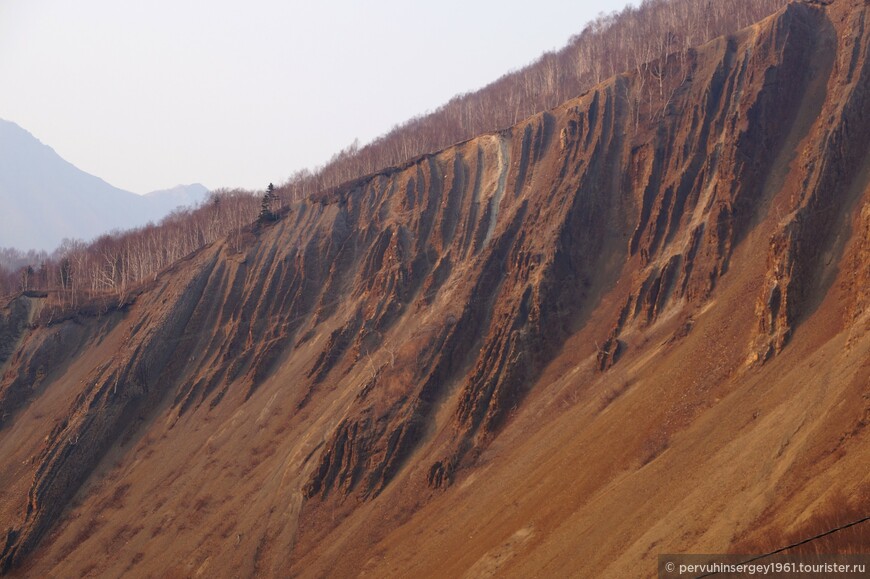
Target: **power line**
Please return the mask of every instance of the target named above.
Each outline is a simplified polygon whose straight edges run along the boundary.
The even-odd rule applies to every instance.
[[[770,556],[775,555],[802,545],[807,544],[827,536],[854,526],[870,521],[870,515],[863,518],[832,529],[800,541],[775,550],[771,552],[756,556],[741,562],[740,566],[761,560]],[[709,577],[720,574],[720,572],[714,572],[698,576],[696,579],[701,579],[705,577]]]

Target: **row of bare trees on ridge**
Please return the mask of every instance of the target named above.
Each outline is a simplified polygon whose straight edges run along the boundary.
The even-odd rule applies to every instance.
[[[130,289],[154,276],[163,269],[207,244],[230,235],[231,243],[239,243],[238,238],[244,228],[255,220],[261,207],[260,199],[248,190],[219,190],[212,193],[209,199],[196,208],[176,210],[160,222],[125,231],[105,234],[88,243],[67,239],[52,253],[30,251],[25,253],[11,249],[0,250],[0,293],[25,292],[49,292],[63,305],[76,307],[89,297],[107,295],[124,296]]]
[[[786,4],[788,0],[644,0],[640,6],[629,6],[619,13],[602,14],[576,35],[559,51],[546,53],[529,66],[507,74],[478,91],[458,95],[432,113],[410,119],[366,145],[351,144],[318,169],[297,171],[275,191],[279,203],[291,203],[333,188],[345,182],[491,131],[511,126],[522,119],[555,106],[624,71],[637,71],[646,82],[637,84],[636,101],[667,100],[665,77],[675,70],[686,74],[684,63],[689,50],[715,37],[734,32],[767,16]],[[37,291],[50,292],[65,304],[73,307],[94,295],[123,295],[132,287],[153,276],[172,263],[207,244],[241,230],[257,218],[262,199],[253,191],[221,190],[199,207],[175,212],[156,225],[104,235],[89,243],[67,240],[51,255],[0,250],[0,292]],[[669,55],[676,55],[677,68],[664,66]]]

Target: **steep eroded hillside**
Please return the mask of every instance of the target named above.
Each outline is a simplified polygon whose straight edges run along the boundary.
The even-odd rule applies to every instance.
[[[799,3],[752,27],[662,63],[663,78],[625,73],[545,114],[357,181],[289,208],[277,222],[252,226],[240,243],[213,244],[174,266],[109,313],[48,321],[37,314],[39,298],[27,298],[31,325],[20,325],[17,301],[0,322],[8,351],[0,387],[0,519],[6,527],[0,557],[5,572],[43,574],[277,575],[562,574],[651,575],[658,552],[726,551],[739,541],[802,524],[836,492],[854,496],[867,483],[868,338],[870,70],[866,1],[837,0],[829,7]]]

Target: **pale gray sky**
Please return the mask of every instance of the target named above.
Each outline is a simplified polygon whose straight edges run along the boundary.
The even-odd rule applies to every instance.
[[[445,0],[424,3],[393,0],[350,1],[206,0],[76,0],[0,0],[0,117],[18,123],[73,164],[121,188],[140,193],[198,181],[212,188],[241,186],[260,190],[268,181],[283,182],[294,170],[318,165],[358,137],[363,144],[411,116],[436,108],[457,93],[473,90],[563,44],[599,13],[622,9],[627,0],[580,1],[574,0],[499,1]]]

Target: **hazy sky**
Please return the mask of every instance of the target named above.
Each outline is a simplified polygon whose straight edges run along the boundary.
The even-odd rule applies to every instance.
[[[563,44],[597,14],[623,8],[625,0],[582,1],[578,0],[495,1],[449,0],[422,3],[393,0],[347,1],[185,0],[137,2],[120,0],[0,0],[0,117],[16,122],[78,167],[137,194],[199,180],[210,188],[239,186],[261,190],[270,180],[280,184],[296,169],[317,166],[358,137],[363,144],[411,116],[436,108],[457,93],[475,89]]]

